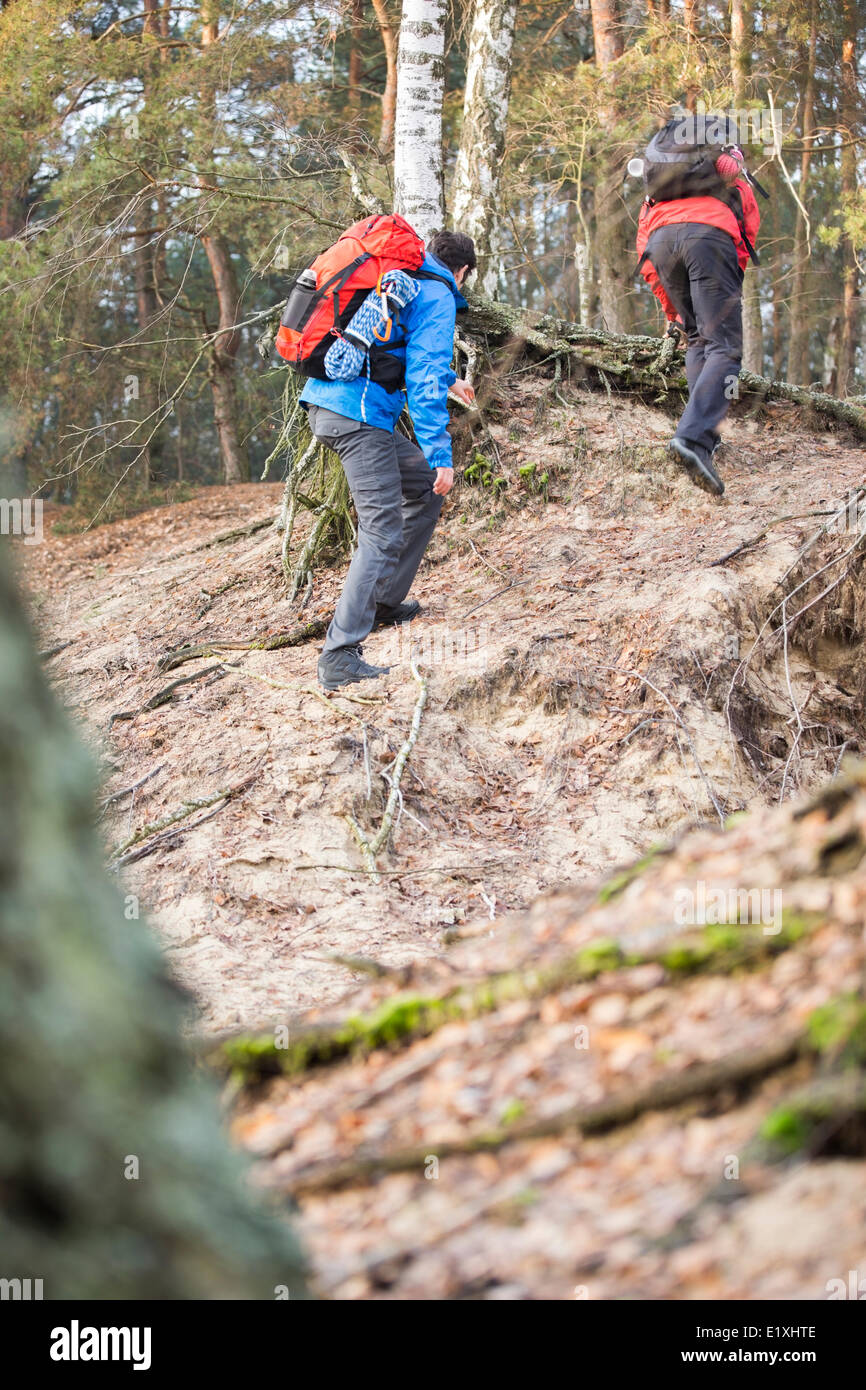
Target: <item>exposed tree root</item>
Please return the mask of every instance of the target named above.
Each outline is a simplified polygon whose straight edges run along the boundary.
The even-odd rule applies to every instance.
[[[687,389],[683,359],[674,349],[673,339],[611,334],[582,327],[550,315],[535,314],[470,293],[470,309],[460,329],[465,336],[482,337],[496,347],[514,338],[522,340],[534,351],[557,360],[568,358],[581,361],[592,377],[604,374],[614,377],[621,388],[646,393],[683,395]],[[866,438],[866,411],[861,405],[837,399],[824,393],[740,371],[739,380],[740,398],[752,397],[757,403],[786,400],[825,420],[845,424],[860,438]]]
[[[38,654],[40,660],[48,660],[59,654],[73,644],[75,639],[69,639],[57,643],[48,648],[41,651]]]
[[[169,702],[178,688],[197,681],[216,672],[223,673],[222,663],[216,663],[188,676],[177,679],[159,691],[136,710],[116,712],[111,715],[109,722],[109,730],[115,722],[132,720],[142,713],[154,710]]]
[[[789,1033],[762,1047],[733,1052],[717,1062],[694,1065],[685,1071],[662,1077],[644,1087],[626,1090],[593,1104],[571,1107],[542,1119],[525,1121],[472,1135],[462,1140],[437,1143],[433,1140],[416,1147],[356,1156],[343,1162],[313,1164],[290,1181],[292,1196],[299,1197],[365,1184],[386,1173],[413,1171],[422,1174],[430,1155],[441,1161],[447,1158],[500,1150],[507,1145],[569,1134],[586,1137],[628,1125],[648,1112],[668,1109],[705,1097],[716,1097],[727,1089],[749,1086],[772,1073],[792,1064],[809,1046],[804,1032]]]
[[[756,1148],[763,1161],[784,1161],[796,1154],[812,1160],[829,1152],[860,1156],[866,1153],[866,1079],[861,1071],[857,1070],[823,1077],[785,1096],[763,1122]]]
[[[274,525],[274,516],[269,516],[244,526],[235,528],[219,534],[211,539],[193,547],[188,551],[182,552],[186,554],[193,554],[218,545],[227,544],[237,540],[246,539],[266,528]]]
[[[356,839],[371,877],[377,883],[376,857],[387,842],[391,832],[395,812],[402,801],[401,783],[406,764],[418,738],[423,710],[426,703],[428,688],[427,680],[420,675],[413,660],[411,666],[412,675],[420,687],[414,710],[409,732],[395,759],[390,773],[383,773],[391,786],[381,824],[373,838],[369,839],[365,836],[353,814],[347,815],[346,819]]]
[[[161,763],[128,787],[111,794],[103,800],[100,810],[100,817],[105,815],[110,806],[130,795],[132,795],[165,768],[165,763]]]
[[[260,650],[268,651],[297,646],[320,637],[327,631],[328,621],[323,619],[314,619],[289,630],[249,641],[217,640],[198,645],[183,646],[167,653],[157,662],[157,670],[168,672],[191,660],[218,655],[221,650],[252,651]]]
[[[627,952],[614,941],[599,941],[550,965],[495,974],[437,997],[398,995],[386,1000],[372,1014],[352,1017],[335,1025],[310,1027],[294,1033],[288,1048],[277,1047],[272,1033],[232,1035],[206,1044],[205,1057],[219,1069],[231,1068],[253,1080],[278,1073],[295,1074],[382,1047],[406,1044],[429,1035],[448,1022],[468,1019],[489,1013],[514,1000],[538,1000],[576,984],[591,981],[602,973],[647,964],[660,964],[676,976],[697,973],[725,973],[756,967],[793,945],[823,919],[810,921],[798,917],[784,922],[778,935],[768,935],[759,927],[721,926],[675,935],[650,952]]]
[[[622,389],[664,396],[668,394],[684,395],[687,390],[684,362],[671,338],[612,334],[584,327],[553,315],[527,311],[468,290],[469,311],[461,323],[459,347],[477,372],[479,355],[477,344],[479,338],[492,348],[521,342],[537,354],[561,364],[564,359],[580,359],[592,377],[614,376]],[[824,420],[845,424],[860,438],[866,438],[866,410],[861,399],[840,400],[820,391],[770,379],[742,370],[739,376],[740,396],[753,398],[753,404],[787,400]],[[272,310],[275,322],[285,304],[278,304]]]

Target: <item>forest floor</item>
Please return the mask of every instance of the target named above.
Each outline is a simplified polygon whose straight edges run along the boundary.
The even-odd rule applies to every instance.
[[[780,802],[833,776],[845,753],[862,752],[862,609],[851,579],[815,602],[803,641],[770,636],[802,544],[864,478],[862,448],[841,434],[813,433],[784,405],[726,425],[723,500],[696,490],[665,456],[670,421],[647,405],[570,390],[553,403],[543,382],[524,378],[495,434],[509,486],[505,502],[466,487],[450,501],[415,587],[425,613],[406,633],[373,633],[364,655],[393,669],[384,681],[326,702],[313,692],[319,642],[274,650],[226,650],[165,672],[156,663],[181,645],[249,641],[331,613],[343,572],[322,572],[302,613],[284,596],[277,533],[270,527],[209,545],[219,535],[276,513],[280,485],[208,489],[190,501],[30,548],[23,574],[43,647],[70,642],[47,666],[103,764],[108,852],[198,801],[210,803],[130,847],[148,852],[121,868],[123,885],[161,936],[172,971],[197,1001],[197,1033],[300,1031],[386,1004],[397,987],[424,993],[527,963],[667,920],[674,883],[722,882],[770,889],[803,878],[797,913],[824,912],[814,932],[750,969],[678,979],[656,958],[455,1021],[388,1051],[258,1087],[237,1106],[234,1132],[259,1158],[262,1185],[302,1196],[300,1222],[325,1291],[336,1297],[824,1297],[823,1281],[856,1266],[866,1227],[851,1215],[864,1164],[837,1157],[771,1172],[758,1160],[748,1183],[724,1184],[724,1157],[740,1155],[784,1084],[776,1073],[735,1100],[646,1118],[609,1138],[546,1136],[447,1160],[448,1181],[426,1181],[413,1156],[388,1178],[321,1179],[322,1165],[372,1150],[438,1149],[471,1133],[599,1099],[738,1050],[761,1050],[823,1003],[863,982],[857,878],[835,897],[814,885],[814,867],[783,868],[785,844],[798,844],[787,805],[720,833],[732,813]],[[402,779],[402,811],[377,882],[367,873],[345,815],[372,833],[382,815],[387,773],[409,730],[419,690],[409,665],[409,637],[428,685],[419,736]],[[599,912],[599,880],[684,835],[673,855]],[[141,708],[171,681],[201,672],[157,709]],[[374,983],[338,956],[373,959],[387,974]],[[845,555],[853,537],[840,532],[823,544],[822,562]],[[546,496],[529,493],[528,463],[548,472]],[[715,562],[773,523],[764,539],[724,565]],[[591,1032],[585,1053],[573,1040],[581,1019]],[[732,1191],[747,1198],[728,1219]]]

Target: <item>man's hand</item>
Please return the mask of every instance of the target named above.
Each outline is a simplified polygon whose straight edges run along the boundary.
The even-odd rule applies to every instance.
[[[436,478],[433,488],[433,492],[438,495],[444,496],[450,491],[453,484],[453,468],[449,467],[441,467],[436,469]]]
[[[475,399],[475,392],[473,387],[468,383],[461,379],[457,379],[450,388],[450,393],[466,405],[471,405]]]

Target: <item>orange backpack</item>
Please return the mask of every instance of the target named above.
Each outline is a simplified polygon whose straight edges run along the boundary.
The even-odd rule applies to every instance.
[[[425,243],[399,214],[371,216],[349,227],[332,246],[320,254],[296,280],[284,311],[276,340],[277,351],[294,369],[307,376],[325,379],[324,357],[335,338],[340,335],[370,291],[379,287],[384,271],[399,269],[412,273],[419,271],[425,257]]]

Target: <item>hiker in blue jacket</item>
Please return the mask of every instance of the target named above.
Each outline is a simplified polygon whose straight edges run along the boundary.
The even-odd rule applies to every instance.
[[[319,681],[326,690],[379,676],[388,669],[367,664],[362,658],[361,644],[375,626],[411,621],[420,610],[419,602],[406,599],[454,478],[447,401],[449,391],[468,404],[475,392],[451,370],[456,310],[467,307],[459,289],[476,264],[474,244],[466,234],[445,231],[430,239],[422,271],[417,293],[403,310],[388,351],[405,363],[405,390],[388,390],[363,373],[351,380],[309,379],[302,394],[314,436],[340,455],[358,516],[357,545],[318,664]],[[398,419],[407,404],[418,445],[396,431]]]

